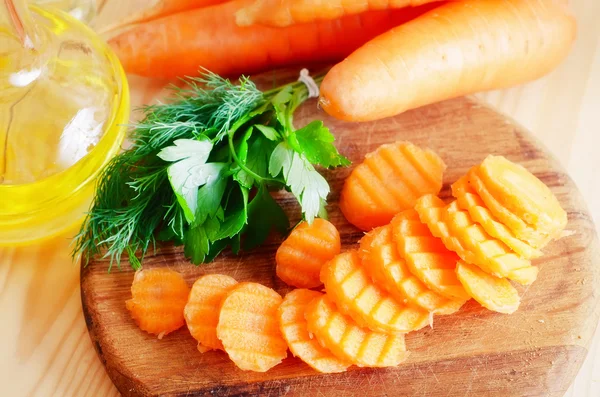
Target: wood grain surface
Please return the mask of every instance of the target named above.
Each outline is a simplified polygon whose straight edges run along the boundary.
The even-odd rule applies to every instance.
[[[400,396],[423,395],[431,396],[475,394],[490,396],[563,395],[576,374],[588,350],[600,314],[599,297],[595,292],[600,288],[600,251],[593,222],[576,187],[560,166],[531,135],[495,111],[472,99],[460,98],[413,110],[395,117],[368,123],[346,123],[327,116],[316,107],[316,100],[309,101],[297,111],[295,123],[300,127],[319,117],[336,136],[339,149],[357,165],[368,152],[387,142],[406,140],[437,151],[448,165],[442,197],[449,197],[449,185],[489,154],[501,154],[527,167],[552,189],[569,215],[568,229],[575,234],[550,244],[545,250],[545,256],[533,262],[542,269],[537,281],[529,287],[518,287],[523,302],[518,312],[509,316],[490,312],[472,301],[454,316],[435,316],[433,328],[407,334],[406,342],[411,355],[406,363],[394,368],[371,370],[354,368],[342,375],[320,375],[292,356],[266,373],[241,372],[223,352],[197,353],[195,341],[185,328],[160,340],[136,328],[123,303],[129,296],[134,272],[124,263],[122,272],[107,273],[108,260],[93,261],[81,274],[82,302],[92,341],[117,388],[123,395],[180,395],[187,394],[230,396],[243,394],[330,395],[376,396],[392,394]],[[194,267],[182,256],[182,247],[166,247],[145,261],[146,268],[167,266],[183,273],[190,285],[202,274],[223,273],[242,281],[255,281],[274,288],[283,295],[290,289],[274,275],[274,256],[282,237],[273,236],[262,248],[237,256],[225,253],[212,264]],[[331,186],[328,210],[331,222],[339,228],[343,250],[354,248],[363,234],[344,219],[337,206],[342,183],[352,169],[348,168],[324,172]],[[299,208],[291,195],[284,192],[276,195],[290,217],[298,216]],[[264,81],[280,80],[277,73],[267,73]]]
[[[79,285],[79,266],[71,263],[69,252],[69,241],[72,231],[42,245],[25,249],[0,248],[0,257],[0,380],[3,395],[12,396],[114,396],[118,394],[96,354],[88,336],[81,308]],[[600,15],[600,3],[596,0],[571,0],[579,25],[578,39],[568,59],[554,72],[535,82],[510,89],[478,95],[500,111],[511,116],[528,129],[554,154],[576,183],[584,197],[596,222],[600,226],[600,157],[597,153],[600,142],[598,128],[600,121],[600,26],[597,22]],[[597,332],[590,351],[574,382],[565,395],[567,397],[597,397],[600,393],[600,332]],[[99,15],[99,21],[110,21],[133,9],[147,4],[147,0],[99,0],[104,6]],[[157,83],[131,77],[137,105],[147,89],[153,90]],[[365,382],[377,383],[377,378],[372,374]],[[418,375],[424,377],[432,376],[431,371],[427,370]],[[447,390],[449,396],[458,395],[451,390]],[[414,395],[427,395],[422,391]],[[463,395],[477,395],[469,392]]]

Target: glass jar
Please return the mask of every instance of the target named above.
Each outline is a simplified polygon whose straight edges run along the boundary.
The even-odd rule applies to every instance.
[[[95,33],[73,17],[58,10],[26,5],[24,1],[5,0],[0,3],[0,80],[0,245],[18,245],[31,243],[55,235],[81,221],[90,205],[93,194],[95,180],[103,166],[119,151],[125,135],[129,112],[129,93],[126,77],[117,58],[110,49]]]

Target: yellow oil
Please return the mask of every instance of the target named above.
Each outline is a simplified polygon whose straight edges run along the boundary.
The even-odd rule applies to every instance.
[[[42,59],[38,59],[20,74],[8,76],[11,86],[0,88],[0,245],[19,245],[37,242],[55,235],[81,221],[92,200],[96,177],[101,169],[119,150],[124,137],[129,116],[129,95],[126,77],[116,57],[103,41],[81,23],[63,13],[30,7],[44,48],[37,48]],[[13,65],[20,60],[2,58],[0,53],[0,66]],[[37,73],[45,77],[28,83]]]

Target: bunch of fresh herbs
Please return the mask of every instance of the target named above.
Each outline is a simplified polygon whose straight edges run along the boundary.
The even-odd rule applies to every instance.
[[[289,227],[289,219],[268,191],[283,188],[291,192],[301,205],[304,219],[310,222],[317,216],[323,216],[329,188],[327,181],[315,170],[314,164],[328,168],[348,165],[349,161],[333,146],[334,137],[321,121],[314,121],[296,131],[293,125],[293,113],[308,97],[307,87],[298,81],[263,93],[249,78],[243,77],[235,84],[207,71],[200,78],[188,78],[184,90],[177,87],[173,101],[145,107],[143,120],[133,127],[131,135],[132,147],[111,160],[100,176],[93,205],[79,233],[74,251],[75,255],[83,254],[85,262],[104,251],[113,263],[119,264],[123,253],[127,254],[131,267],[138,269],[145,254],[156,245],[157,240],[184,244],[184,254],[195,264],[212,261],[228,245],[236,255],[240,249],[250,249],[262,243],[273,228],[285,233]]]

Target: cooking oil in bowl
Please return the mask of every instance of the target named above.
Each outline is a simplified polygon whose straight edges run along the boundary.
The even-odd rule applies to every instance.
[[[0,110],[0,245],[17,245],[31,243],[57,234],[81,220],[89,206],[93,195],[95,179],[102,168],[119,150],[125,134],[125,128],[129,115],[129,94],[126,78],[118,61],[107,45],[82,23],[60,11],[35,7],[28,8],[23,1],[6,0],[0,3]]]

